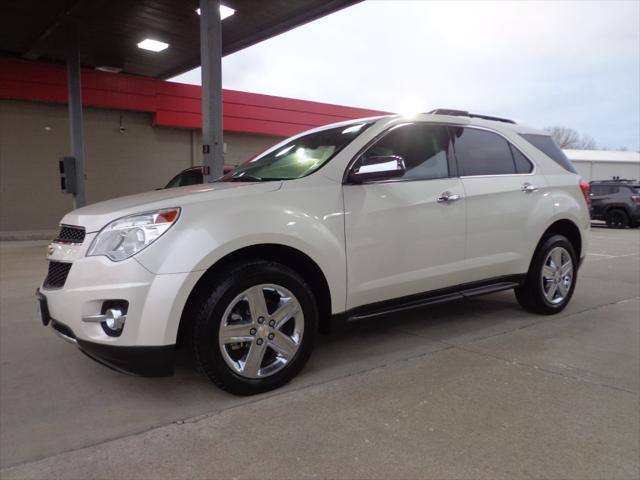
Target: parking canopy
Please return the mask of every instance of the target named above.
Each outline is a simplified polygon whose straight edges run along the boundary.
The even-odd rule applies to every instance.
[[[158,78],[169,78],[200,65],[200,27],[197,0],[10,0],[0,3],[0,53],[7,55],[65,63],[65,50],[69,26],[77,31],[81,65],[87,67],[105,67],[132,74]],[[222,56],[227,55],[358,2],[360,0],[223,0],[222,43]],[[157,53],[139,48],[137,44],[146,39],[152,39],[169,45],[167,49]]]

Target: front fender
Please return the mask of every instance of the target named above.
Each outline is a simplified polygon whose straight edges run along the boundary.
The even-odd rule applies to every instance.
[[[343,311],[346,300],[346,261],[344,245],[344,232],[342,192],[340,186],[332,182],[325,185],[311,185],[300,181],[300,185],[263,195],[238,198],[233,201],[222,200],[185,206],[178,223],[153,245],[139,253],[136,258],[145,268],[157,275],[177,273],[202,272],[195,277],[200,277],[206,270],[229,254],[246,247],[264,244],[276,244],[296,249],[310,257],[322,270],[329,286],[333,310]]]

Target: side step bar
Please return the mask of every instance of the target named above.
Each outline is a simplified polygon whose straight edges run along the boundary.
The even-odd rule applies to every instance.
[[[522,281],[510,280],[501,281],[479,286],[468,285],[469,288],[439,294],[436,292],[432,295],[417,299],[414,297],[405,301],[394,301],[392,305],[374,305],[363,307],[359,307],[350,312],[346,312],[343,318],[348,322],[353,322],[399,312],[416,309],[436,304],[493,293],[518,287]]]

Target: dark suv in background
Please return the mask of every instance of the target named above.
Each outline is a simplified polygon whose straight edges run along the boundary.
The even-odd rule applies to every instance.
[[[590,182],[591,209],[590,210],[592,220],[604,220],[609,227],[616,228],[635,227],[640,225],[640,181],[636,180],[615,179],[613,180],[594,181]]]

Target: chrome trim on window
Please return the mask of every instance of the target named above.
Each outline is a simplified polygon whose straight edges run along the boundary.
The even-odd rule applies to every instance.
[[[498,135],[504,139],[511,147],[517,149],[524,157],[528,161],[532,164],[533,168],[531,172],[527,173],[499,174],[483,175],[469,175],[463,176],[459,175],[436,178],[414,179],[395,179],[364,182],[359,185],[378,183],[397,183],[411,181],[422,181],[437,180],[445,178],[484,178],[514,176],[532,176],[536,174],[538,167],[536,162],[534,161],[505,135],[497,130],[483,126],[441,122],[433,122],[418,120],[391,125],[381,132],[372,139],[351,158],[343,175],[343,179],[342,184],[354,184],[348,181],[349,173],[356,162],[364,152],[378,141],[389,132],[397,128],[408,125],[421,124],[454,128],[470,128],[487,131]],[[457,157],[455,161],[457,165]]]

